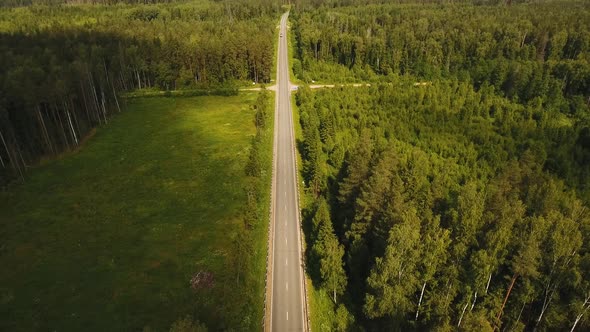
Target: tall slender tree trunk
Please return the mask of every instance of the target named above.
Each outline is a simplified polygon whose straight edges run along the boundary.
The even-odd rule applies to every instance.
[[[0,163],[1,163],[3,168],[6,168],[6,166],[2,157],[2,155],[0,152]],[[1,132],[0,130],[0,135],[2,135]]]
[[[71,148],[65,132],[65,127],[63,124],[59,110],[57,107],[58,106],[54,104],[54,114],[58,115],[57,116],[58,122],[61,129],[61,131],[64,142],[66,145],[69,151]]]
[[[470,312],[472,311],[476,303],[477,299],[477,291],[475,291],[474,295],[474,299],[472,304],[470,308]]]
[[[92,76],[92,75],[89,70],[88,73],[91,91],[94,103],[95,115],[100,125],[101,123],[102,125],[102,120],[100,116],[100,103],[99,103],[95,85]]]
[[[24,176],[22,168],[21,170],[21,165],[16,158],[16,152],[14,152],[15,147],[13,145],[13,157],[14,165],[16,165],[16,167],[22,182],[24,182]],[[22,154],[21,156],[21,160],[23,163],[24,165],[24,160],[22,160]],[[17,152],[19,152],[20,155],[20,151]],[[18,148],[16,149],[18,150]]]
[[[92,121],[90,117],[86,95],[86,94],[82,80],[80,82],[81,90],[83,98],[85,109],[86,114],[88,122],[90,126],[92,125]]]
[[[314,51],[315,59],[318,60],[318,42],[315,42],[314,45]]]
[[[146,87],[151,88],[151,85],[149,81],[148,82],[148,77],[145,72],[146,71],[141,71],[141,75],[143,79],[144,88]]]
[[[135,71],[137,79],[138,85],[138,89],[140,89],[141,91],[142,88],[139,72],[136,68]]]
[[[120,76],[119,74],[120,78],[121,84],[126,92],[128,89],[126,80],[123,75],[123,71],[120,71]]]
[[[449,298],[452,285],[451,281],[446,284],[448,285],[447,290],[445,297],[445,302],[443,303],[447,303],[446,308],[448,308]]]
[[[336,305],[336,289],[334,286],[333,293],[333,300]]]
[[[46,127],[40,107],[37,104],[37,113],[38,117],[41,127],[42,134],[43,136],[48,149],[50,152],[55,153]]]
[[[62,107],[64,107],[64,121],[69,132],[69,136],[70,136],[74,145],[77,145],[76,142],[77,141],[75,133],[73,129],[73,123],[71,120],[71,115],[69,110],[69,106],[68,102],[64,101],[62,101]]]
[[[82,131],[80,127],[79,121],[78,121],[75,109],[76,109],[74,102],[72,97],[70,97],[69,102],[71,113],[72,118],[74,119],[74,123],[76,128],[78,132],[78,135],[79,139],[82,135],[83,137]]]
[[[97,92],[96,91],[96,87],[92,83],[91,91],[93,99],[93,104],[94,108],[93,115],[96,120],[100,126],[102,123],[102,119],[100,115],[100,104],[98,100]]]
[[[575,329],[577,325],[583,316],[590,307],[590,293],[586,298],[583,304],[581,312],[577,315],[575,320],[570,331],[571,332],[573,332]]]
[[[253,64],[253,70],[254,80],[257,84],[257,73],[256,62],[254,59]]]
[[[535,328],[537,327],[542,319],[544,314],[549,306],[552,300],[554,291],[558,287],[551,287],[551,285],[550,280],[547,285],[545,290],[545,294],[543,303],[540,314],[536,320],[535,324]]]
[[[526,305],[526,301],[525,301],[522,306],[518,316],[515,321],[513,325],[512,323],[512,327],[511,331],[515,329],[514,328],[520,320],[522,313]]]
[[[75,128],[74,130],[73,124],[71,119],[71,115],[69,110],[66,110],[66,112],[70,129],[73,140],[76,146],[78,145],[78,139],[76,135]]]
[[[21,162],[23,166],[23,168],[29,167],[28,166],[24,159],[22,155],[22,150],[18,144],[18,142],[15,143],[17,143],[16,146]]]
[[[106,115],[106,100],[105,96],[104,91],[105,90],[101,89],[102,103],[102,110],[105,124],[108,124],[108,121]]]
[[[112,80],[109,77],[108,72],[104,58],[103,59],[103,64],[105,72],[106,82],[107,80],[107,86],[110,85],[112,90],[113,95],[115,100],[118,111],[119,112],[121,111],[119,105]]]
[[[111,81],[111,86],[113,94],[116,104],[118,111],[119,112],[121,112],[121,109],[119,104],[118,99],[114,86]]]
[[[469,302],[468,300],[464,307],[461,314],[458,322],[457,327],[460,327],[463,317],[467,307],[469,306]]]
[[[426,283],[425,281],[421,289],[421,292],[419,300],[415,317],[416,322],[417,321],[419,316],[419,312],[421,305],[421,304],[423,297],[426,285]]]
[[[518,275],[519,274],[515,273],[512,278],[511,283],[508,289],[504,300],[497,317],[497,320],[500,320],[501,316],[502,316],[503,310],[508,299],[510,295],[514,285],[518,277]]]
[[[0,139],[1,139],[7,153],[9,160],[10,163],[13,164],[10,152],[6,142],[2,133],[1,128],[0,131]]]
[[[9,160],[9,161],[13,168],[16,168],[19,173],[21,180],[24,181],[24,177],[21,169],[19,164],[14,155],[10,150],[3,135],[1,129],[0,131],[0,139],[1,139],[7,153]]]

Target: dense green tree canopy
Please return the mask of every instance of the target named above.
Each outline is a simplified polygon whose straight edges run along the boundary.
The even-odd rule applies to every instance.
[[[312,199],[330,202],[332,225],[345,251],[343,257],[348,285],[342,299],[356,322],[368,330],[544,330],[589,329],[585,315],[590,302],[583,278],[589,240],[590,169],[587,139],[590,114],[590,11],[587,3],[576,1],[491,6],[487,3],[450,2],[443,5],[352,2],[297,3],[293,17],[296,58],[292,70],[302,82],[368,82],[364,87],[341,86],[321,90],[299,89],[296,97],[303,134],[302,150],[304,173]]]

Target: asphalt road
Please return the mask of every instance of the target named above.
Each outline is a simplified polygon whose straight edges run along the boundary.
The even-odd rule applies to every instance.
[[[275,157],[274,204],[273,260],[272,275],[271,314],[270,331],[302,331],[306,330],[304,283],[302,263],[299,212],[297,196],[294,131],[290,98],[290,89],[287,42],[287,12],[281,18],[279,40],[277,66],[277,87],[275,117],[275,139],[274,143]]]

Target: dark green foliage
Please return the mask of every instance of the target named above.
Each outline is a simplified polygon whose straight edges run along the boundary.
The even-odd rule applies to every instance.
[[[261,160],[261,154],[260,147],[265,136],[269,135],[266,129],[266,124],[269,120],[268,109],[269,111],[269,92],[263,89],[258,96],[256,101],[253,106],[254,110],[255,110],[254,123],[256,127],[256,134],[252,141],[249,157],[245,170],[247,175],[253,177],[260,177],[263,171],[267,172],[263,167]]]
[[[366,1],[335,3],[335,9],[326,6],[313,10],[308,6],[296,6],[293,15],[298,61],[293,66],[295,74],[301,79],[339,82],[368,80],[381,81],[394,74],[412,74],[422,81],[443,77],[458,77],[473,84],[478,89],[484,85],[494,86],[497,91],[513,100],[528,102],[540,97],[544,104],[565,110],[572,101],[562,99],[562,92],[568,99],[577,96],[587,97],[590,90],[590,61],[588,54],[590,47],[590,8],[587,1],[547,1],[510,7],[500,6],[474,6],[465,1],[453,1],[449,4],[439,6],[419,4],[361,4]]]
[[[252,141],[249,157],[246,166],[245,171],[248,176],[257,177],[261,175],[261,171],[260,154],[258,140],[254,137]]]
[[[579,283],[564,276],[580,271],[573,261],[584,255],[579,239],[590,237],[581,225],[589,219],[583,201],[590,198],[590,173],[587,144],[590,97],[590,18],[586,1],[544,2],[507,7],[480,0],[475,7],[467,1],[444,5],[393,4],[369,1],[322,2],[308,3],[301,1],[293,12],[296,61],[292,68],[299,79],[338,83],[370,81],[371,88],[336,88],[315,93],[300,87],[297,98],[303,131],[302,156],[309,192],[329,198],[332,209],[332,222],[345,251],[350,308],[367,328],[376,330],[449,329],[453,326],[468,330],[511,327],[543,330],[562,329],[574,325],[574,311],[568,304],[585,300]],[[569,245],[557,245],[551,236],[559,237]],[[554,266],[546,260],[547,253],[554,253]],[[568,264],[559,252],[571,252]],[[569,224],[574,209],[577,223]]]
[[[188,316],[178,320],[173,323],[169,331],[170,332],[207,332],[208,330],[203,324],[198,321],[194,321]]]
[[[427,86],[414,86],[415,78],[405,74],[388,83],[364,87],[341,87],[319,90],[299,89],[297,97],[305,142],[301,145],[304,164],[323,171],[322,189],[315,192],[312,182],[306,182],[309,192],[318,197],[309,238],[313,252],[322,224],[333,228],[345,250],[344,259],[348,288],[342,299],[359,323],[371,330],[445,329],[459,326],[462,330],[522,327],[549,330],[570,328],[583,306],[571,307],[570,302],[582,303],[585,298],[582,283],[575,278],[583,270],[578,263],[587,251],[582,246],[590,237],[587,226],[590,216],[582,198],[589,178],[569,176],[579,168],[574,154],[565,155],[563,151],[578,149],[585,138],[581,120],[564,116],[557,110],[544,110],[546,117],[531,118],[535,105],[523,105],[495,93],[493,89],[474,89],[470,83],[455,79],[434,80]],[[562,167],[572,167],[571,173],[562,173],[547,167],[548,160],[557,160]],[[338,148],[343,149],[345,157],[341,162],[333,152]],[[580,320],[578,328],[587,327],[586,320]],[[312,255],[311,265],[320,261]],[[332,213],[325,212],[328,201]],[[333,133],[322,137],[322,130]],[[328,287],[320,282],[320,286],[328,292]]]
[[[340,295],[344,292],[346,285],[346,277],[343,268],[343,258],[344,250],[335,235],[330,217],[327,203],[324,200],[320,200],[314,217],[312,223],[314,238],[313,244],[311,249],[312,253],[312,262],[315,262],[318,266],[322,286],[332,294],[335,304],[337,300],[336,296]]]
[[[270,112],[269,100],[270,98],[270,93],[265,90],[261,90],[263,91],[259,94],[255,104],[253,106],[256,112],[255,115],[255,124],[258,131],[265,129],[267,124]]]

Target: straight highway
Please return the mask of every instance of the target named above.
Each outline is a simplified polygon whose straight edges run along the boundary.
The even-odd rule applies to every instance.
[[[289,74],[287,39],[287,12],[281,17],[278,48],[276,87],[274,157],[275,176],[273,178],[274,183],[272,219],[273,227],[272,250],[271,299],[270,326],[269,331],[307,331],[307,326],[303,263],[302,259],[297,180],[296,172],[294,132],[290,95],[291,89]]]

